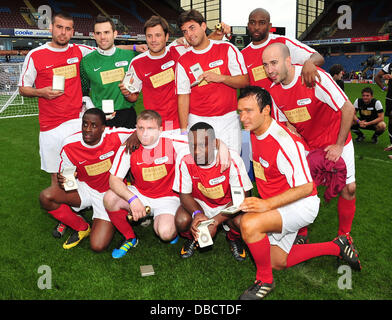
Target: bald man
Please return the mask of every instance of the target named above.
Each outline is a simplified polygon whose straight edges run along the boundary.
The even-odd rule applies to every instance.
[[[287,45],[289,49],[293,64],[299,64],[303,65],[302,74],[302,78],[308,87],[313,87],[315,84],[315,80],[318,76],[317,70],[316,66],[321,67],[324,63],[324,58],[318,52],[306,45],[293,38],[283,36],[270,33],[271,26],[270,15],[268,11],[262,8],[256,8],[250,13],[248,21],[248,29],[251,39],[251,43],[241,51],[243,55],[249,76],[250,84],[266,88],[268,90],[272,83],[268,78],[263,67],[262,54],[266,47],[273,43],[282,43]]]
[[[347,173],[346,184],[340,194],[338,201],[338,208],[339,224],[338,235],[350,234],[355,211],[355,193],[356,189],[355,176],[354,150],[350,130],[355,111],[354,107],[345,94],[328,73],[321,69],[317,70],[320,81],[312,88],[308,88],[303,84],[302,73],[303,66],[293,65],[288,47],[281,43],[273,43],[263,51],[263,63],[266,73],[273,83],[269,91],[274,100],[276,109],[281,115],[275,114],[282,121],[288,122],[306,142],[311,151],[318,149],[324,150],[326,160],[337,162],[341,156],[346,164]]]

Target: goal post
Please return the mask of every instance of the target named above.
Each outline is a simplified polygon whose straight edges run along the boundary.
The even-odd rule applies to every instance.
[[[0,63],[0,119],[30,116],[38,116],[38,98],[32,98],[24,97],[19,94],[18,83],[23,64],[24,63]]]

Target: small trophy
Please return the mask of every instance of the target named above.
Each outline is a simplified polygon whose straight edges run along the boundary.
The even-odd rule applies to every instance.
[[[76,168],[75,166],[71,166],[63,169],[62,174],[66,180],[65,181],[64,186],[64,190],[67,191],[76,190],[78,187],[74,174],[76,170]]]
[[[210,233],[208,227],[208,225],[214,222],[214,219],[210,219],[205,221],[200,222],[199,226],[198,227],[199,232],[198,233],[198,239],[199,247],[201,248],[212,245],[213,243],[213,241]]]
[[[122,82],[126,89],[132,93],[136,93],[139,92],[133,85],[134,72],[132,70],[128,70],[130,71],[127,71]]]

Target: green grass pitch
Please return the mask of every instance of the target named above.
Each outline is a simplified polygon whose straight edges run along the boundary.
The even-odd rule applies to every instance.
[[[250,256],[243,262],[236,262],[231,255],[222,230],[218,233],[212,250],[197,253],[190,259],[181,259],[178,255],[184,240],[172,245],[164,244],[155,236],[151,225],[147,228],[137,225],[134,230],[140,239],[139,245],[120,260],[111,259],[111,251],[119,245],[120,239],[118,232],[107,251],[97,254],[89,249],[89,239],[85,240],[78,246],[70,250],[63,250],[62,245],[70,231],[61,239],[54,239],[50,233],[57,222],[40,208],[38,198],[40,191],[50,184],[49,175],[41,171],[38,150],[38,117],[0,119],[0,259],[2,268],[0,274],[0,299],[5,300],[118,300],[235,300],[254,280],[256,268]],[[341,277],[348,274],[338,272],[339,266],[335,257],[322,257],[311,260],[286,270],[273,272],[277,287],[265,300],[366,300],[391,299],[391,283],[392,277],[390,239],[391,221],[390,199],[392,163],[382,149],[389,144],[387,132],[381,136],[377,145],[370,144],[371,132],[366,132],[366,141],[355,144],[356,158],[357,208],[352,230],[352,235],[360,254],[363,270],[359,272],[352,271],[348,288],[341,288]],[[310,226],[310,242],[329,241],[336,236],[338,223],[335,198],[329,204],[323,201],[323,189],[320,187],[321,208],[315,223]],[[49,273],[41,271],[42,265],[51,269],[51,289],[40,289],[40,277]],[[361,84],[346,84],[346,92],[352,101],[360,96]],[[154,265],[155,276],[141,277],[139,267],[148,264]],[[375,97],[385,103],[385,94],[374,85]],[[91,220],[92,211],[86,211],[85,216]],[[137,110],[143,109],[139,102]]]

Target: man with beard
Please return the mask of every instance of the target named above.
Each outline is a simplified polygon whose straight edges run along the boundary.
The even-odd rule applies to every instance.
[[[270,44],[278,42],[286,44],[289,49],[293,64],[303,64],[302,76],[304,81],[308,87],[313,87],[315,82],[315,78],[318,77],[316,66],[322,66],[324,62],[324,58],[313,49],[295,39],[279,35],[271,34],[270,31],[272,25],[270,21],[270,15],[268,11],[262,8],[257,8],[250,13],[248,23],[248,31],[251,38],[251,43],[245,48],[241,52],[244,58],[246,66],[249,76],[250,84],[262,87],[268,90],[272,83],[268,78],[264,70],[262,56],[264,49]]]
[[[178,111],[181,132],[184,132],[194,124],[198,122],[206,122],[214,128],[217,138],[221,139],[230,148],[240,153],[241,147],[241,130],[236,108],[237,89],[247,86],[249,81],[243,58],[241,54],[235,46],[225,41],[217,41],[208,39],[206,32],[207,26],[204,18],[197,10],[189,10],[181,14],[178,20],[178,24],[185,38],[192,48],[178,59],[176,73],[176,86],[178,97]]]

